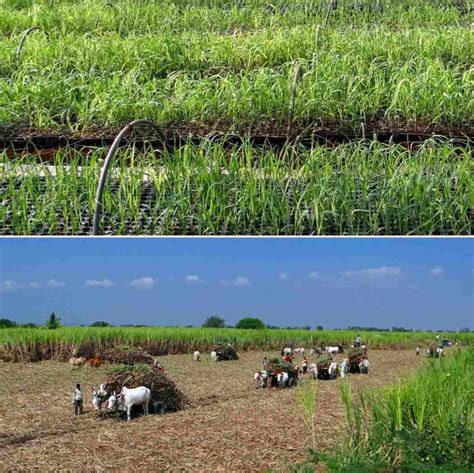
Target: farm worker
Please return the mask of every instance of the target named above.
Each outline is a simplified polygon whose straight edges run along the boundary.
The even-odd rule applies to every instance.
[[[416,355],[417,357],[420,353],[420,348],[418,345],[416,348]]]
[[[267,357],[264,357],[262,361],[262,368],[263,370],[267,370],[268,366],[268,362]]]
[[[440,335],[436,335],[436,340],[439,341],[440,337]]]
[[[287,355],[284,357],[284,361],[290,363],[293,361],[293,357],[292,359],[291,355]]]
[[[304,357],[302,363],[302,373],[305,374],[307,373],[307,370],[308,362],[306,357]]]
[[[357,335],[354,345],[354,347],[360,347],[361,343],[361,339],[360,335]]]
[[[75,415],[82,414],[83,412],[83,398],[80,384],[76,384],[76,388],[73,395],[73,400],[72,402],[74,406],[74,413]]]

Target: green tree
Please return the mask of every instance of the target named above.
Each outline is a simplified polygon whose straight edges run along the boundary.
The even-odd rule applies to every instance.
[[[211,328],[224,328],[225,326],[225,320],[221,317],[215,315],[207,318],[203,324],[202,327]]]
[[[316,327],[316,330],[321,331],[323,330],[323,326],[319,325]]]
[[[261,329],[265,328],[265,324],[260,319],[251,317],[246,317],[239,320],[236,325],[236,328],[241,329]]]
[[[49,329],[57,329],[61,325],[60,321],[61,319],[55,315],[54,311],[53,313],[51,313],[46,323],[46,327]]]
[[[1,318],[0,321],[0,328],[12,328],[17,326],[16,322],[13,321],[5,318]]]
[[[94,327],[106,327],[113,326],[110,323],[103,321],[96,321],[89,326]]]

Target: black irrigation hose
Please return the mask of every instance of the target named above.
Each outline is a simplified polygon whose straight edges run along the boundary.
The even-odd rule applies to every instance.
[[[337,5],[337,1],[335,0],[331,0],[325,17],[324,24],[324,28],[326,28],[328,23],[329,17],[331,12]]]
[[[19,63],[20,55],[25,43],[26,39],[29,35],[32,32],[36,30],[40,30],[42,29],[38,26],[34,26],[25,31],[23,35],[16,52],[16,64],[18,65]]]
[[[134,127],[141,125],[147,125],[153,127],[158,133],[160,139],[164,142],[164,136],[158,126],[149,120],[145,119],[139,119],[131,122],[121,130],[114,140],[108,152],[101,172],[96,197],[96,206],[93,219],[93,235],[99,235],[99,228],[100,216],[102,208],[102,196],[105,185],[108,170],[111,162],[116,153],[122,138],[128,133],[133,130]]]
[[[337,0],[331,0],[328,6],[328,8],[325,16],[323,28],[326,28],[328,23],[329,17],[332,10],[337,8]],[[316,48],[319,44],[320,38],[321,25],[318,25],[317,27],[316,38],[316,42],[315,40]]]
[[[104,8],[107,7],[111,7],[114,12],[114,13],[118,13],[117,7],[111,2],[107,2],[106,4],[105,2]]]

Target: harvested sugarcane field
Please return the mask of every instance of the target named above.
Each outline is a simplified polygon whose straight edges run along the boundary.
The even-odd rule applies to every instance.
[[[252,472],[336,473],[357,471],[379,473],[471,472],[474,461],[473,437],[474,425],[474,339],[473,320],[474,294],[473,247],[469,238],[29,238],[2,237],[0,245],[0,471],[119,471]]]
[[[0,0],[0,234],[10,235],[470,235],[472,231],[472,180],[474,13],[468,0],[323,0],[319,1],[215,0],[117,0]]]
[[[279,356],[280,352],[242,352],[238,361],[213,363],[207,355],[198,363],[192,361],[192,355],[174,355],[159,357],[166,371],[189,398],[190,406],[184,410],[159,416],[151,415],[125,423],[113,418],[99,418],[89,400],[89,386],[97,386],[106,380],[107,367],[83,367],[80,371],[71,369],[67,363],[48,361],[30,364],[14,363],[0,363],[0,373],[3,381],[0,386],[0,409],[2,420],[0,435],[0,462],[3,470],[58,470],[105,471],[118,468],[122,470],[219,471],[262,471],[269,467],[282,472],[288,464],[304,461],[305,427],[292,389],[255,389],[251,373],[258,367],[263,356]],[[355,394],[362,385],[376,388],[395,383],[403,372],[417,369],[421,364],[422,358],[415,359],[413,350],[376,351],[371,352],[372,370],[370,376],[349,374]],[[339,394],[340,382],[317,380],[319,412],[316,417],[317,434],[326,447],[345,437],[344,410]],[[87,398],[83,416],[74,419],[65,387],[74,386],[79,375]]]
[[[0,371],[3,382],[0,387],[0,411],[2,415],[0,464],[5,471],[21,469],[101,471],[114,470],[120,464],[120,470],[201,471],[262,471],[269,468],[273,471],[288,471],[289,465],[302,464],[305,459],[307,444],[305,426],[295,389],[255,389],[251,374],[263,356],[279,358],[280,352],[242,352],[237,361],[214,363],[206,355],[198,362],[193,361],[191,355],[172,355],[159,357],[166,373],[176,382],[176,388],[186,395],[188,404],[180,411],[137,418],[127,423],[115,417],[100,417],[90,402],[90,386],[95,387],[107,380],[109,368],[86,366],[74,371],[66,362],[46,361],[31,364],[17,363],[0,363]],[[316,383],[318,409],[315,420],[315,434],[318,440],[318,448],[331,450],[336,442],[341,444],[347,436],[344,405],[339,392],[344,380],[324,381],[310,381],[310,374],[300,375],[304,383]],[[413,372],[425,363],[424,357],[414,357],[413,350],[375,350],[370,353],[371,367],[370,375],[348,373],[354,397],[362,389],[378,389],[396,383],[401,377]],[[65,387],[74,385],[80,375],[86,396],[83,415],[77,418],[71,415],[71,408]],[[335,358],[342,361],[342,354]]]

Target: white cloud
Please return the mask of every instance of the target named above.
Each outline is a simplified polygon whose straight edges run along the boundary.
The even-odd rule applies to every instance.
[[[289,275],[288,274],[284,272],[280,272],[278,275],[278,280],[282,281],[286,281],[290,279]]]
[[[320,274],[318,272],[314,271],[309,273],[308,274],[308,278],[312,280],[316,280],[320,278]]]
[[[219,281],[219,284],[224,287],[234,286],[237,287],[250,287],[252,286],[252,282],[247,278],[242,276],[238,276],[235,280],[230,281],[226,280],[223,280]]]
[[[137,278],[130,281],[129,285],[135,288],[135,289],[144,290],[148,290],[152,289],[155,283],[155,280],[151,277],[144,277],[140,278]]]
[[[22,283],[18,283],[11,281],[7,280],[0,283],[0,292],[16,291],[21,290],[37,290],[41,289],[42,285],[41,284],[36,282]]]
[[[198,275],[187,275],[185,278],[185,282],[191,284],[199,284],[204,282],[204,281],[200,279]]]
[[[12,281],[7,280],[0,283],[0,291],[12,291],[20,289],[23,287],[21,284],[16,283]]]
[[[42,286],[38,283],[34,282],[31,282],[27,284],[27,287],[31,289],[40,289],[41,287]]]
[[[251,281],[247,278],[242,276],[238,276],[234,282],[234,285],[238,287],[249,287],[252,285]]]
[[[384,266],[380,267],[358,270],[354,270],[346,271],[340,274],[346,277],[355,277],[376,278],[394,276],[398,276],[402,274],[401,267],[395,267]]]
[[[429,272],[430,275],[435,277],[439,277],[443,275],[444,271],[442,267],[436,266],[438,267],[433,267]]]
[[[115,285],[115,282],[108,279],[104,279],[100,280],[86,280],[85,282],[85,286],[89,287],[93,287],[110,288]]]
[[[53,278],[52,278],[46,283],[46,287],[53,288],[61,287],[65,286],[65,283],[64,283]]]
[[[351,270],[340,272],[336,275],[322,280],[323,287],[332,288],[356,288],[360,286],[370,286],[382,288],[392,288],[400,286],[400,284],[407,283],[408,274],[398,266],[381,266],[377,267],[355,270]]]
[[[43,288],[52,288],[63,287],[65,284],[55,279],[50,279],[47,283],[43,284],[37,282],[19,283],[12,281],[8,280],[6,281],[0,282],[0,292],[14,291],[25,290],[39,290]]]

